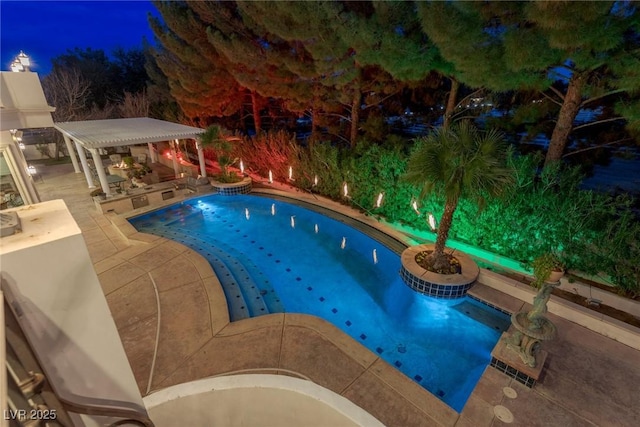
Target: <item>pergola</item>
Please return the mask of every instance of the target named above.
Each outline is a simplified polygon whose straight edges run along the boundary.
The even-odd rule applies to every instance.
[[[203,129],[174,123],[150,118],[126,118],[123,119],[96,120],[54,123],[54,127],[62,133],[76,173],[81,173],[72,145],[74,141],[89,188],[95,188],[84,150],[88,150],[91,154],[96,168],[102,189],[106,194],[110,195],[107,177],[100,158],[99,149],[110,147],[127,146],[147,143],[152,163],[158,161],[157,152],[152,143],[169,141],[171,149],[174,172],[177,178],[180,172],[176,154],[176,144],[179,139],[192,139],[196,140],[201,175],[206,177],[206,170],[202,146],[198,138],[205,130]]]

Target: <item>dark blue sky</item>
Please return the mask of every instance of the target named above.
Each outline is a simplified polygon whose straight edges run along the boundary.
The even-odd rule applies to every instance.
[[[153,42],[153,34],[148,23],[148,12],[159,15],[149,0],[130,1],[60,1],[0,0],[0,39],[1,67],[2,71],[10,71],[10,63],[21,50],[31,57],[34,65],[31,69],[41,75],[47,74],[51,67],[51,59],[76,47],[82,48],[103,49],[108,55],[116,47],[128,48],[142,47],[142,40],[144,36],[149,42]]]

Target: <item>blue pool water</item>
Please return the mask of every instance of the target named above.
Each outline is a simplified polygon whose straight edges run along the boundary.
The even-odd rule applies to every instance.
[[[140,231],[156,234],[178,241],[196,250],[208,259],[223,285],[232,320],[276,312],[306,313],[326,319],[456,410],[461,410],[490,359],[490,352],[509,323],[509,316],[468,297],[452,300],[441,300],[418,294],[407,287],[399,277],[400,257],[376,240],[341,222],[307,209],[281,201],[250,195],[228,197],[212,195],[188,201],[131,219],[131,223]]]

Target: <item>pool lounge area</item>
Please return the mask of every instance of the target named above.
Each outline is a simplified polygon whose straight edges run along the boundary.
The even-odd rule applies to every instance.
[[[559,337],[548,345],[550,356],[545,377],[534,389],[530,389],[490,367],[486,369],[462,411],[457,413],[332,325],[318,318],[295,314],[275,314],[229,323],[225,299],[208,263],[200,256],[182,245],[130,229],[124,217],[112,214],[102,215],[86,207],[90,202],[81,179],[70,171],[50,167],[37,187],[49,198],[63,198],[80,226],[142,394],[165,387],[214,375],[249,370],[277,373],[279,369],[304,373],[316,383],[343,396],[370,413],[386,425],[449,425],[464,426],[499,425],[503,422],[495,411],[495,406],[505,406],[513,415],[513,425],[631,425],[639,415],[638,396],[631,394],[640,379],[640,352],[550,313],[559,330]],[[520,310],[527,303],[481,283],[469,290],[472,295],[508,312]],[[158,313],[149,273],[158,286],[162,316],[159,342],[154,373],[150,371]],[[517,391],[515,398],[507,396],[504,386]]]

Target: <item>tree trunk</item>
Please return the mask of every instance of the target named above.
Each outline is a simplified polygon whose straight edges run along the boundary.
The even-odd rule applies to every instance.
[[[318,124],[319,116],[318,109],[314,106],[312,109],[311,113],[312,117],[311,130],[310,141],[310,145],[312,145],[317,141],[319,141],[319,131]]]
[[[568,138],[573,128],[573,122],[579,110],[582,100],[582,89],[584,82],[584,77],[578,74],[574,74],[570,80],[558,117],[549,145],[545,160],[545,166],[549,165],[550,163],[561,159],[564,150],[568,141]]]
[[[447,103],[444,114],[443,125],[444,128],[448,128],[451,122],[452,118],[455,113],[455,108],[457,104],[457,95],[459,88],[459,83],[455,78],[450,78],[451,83],[451,87],[447,101]]]
[[[354,89],[354,94],[352,102],[351,111],[351,119],[350,142],[351,148],[355,147],[356,141],[358,134],[358,129],[360,114],[361,95],[359,85]]]
[[[437,269],[448,265],[448,261],[444,257],[444,253],[445,245],[447,240],[453,217],[455,211],[457,206],[457,201],[446,200],[445,208],[438,227],[438,231],[434,251],[432,255],[433,263],[433,267]]]
[[[256,93],[255,91],[251,91],[252,112],[253,116],[254,124],[256,135],[260,134],[262,130],[262,125],[259,106],[256,97]]]

